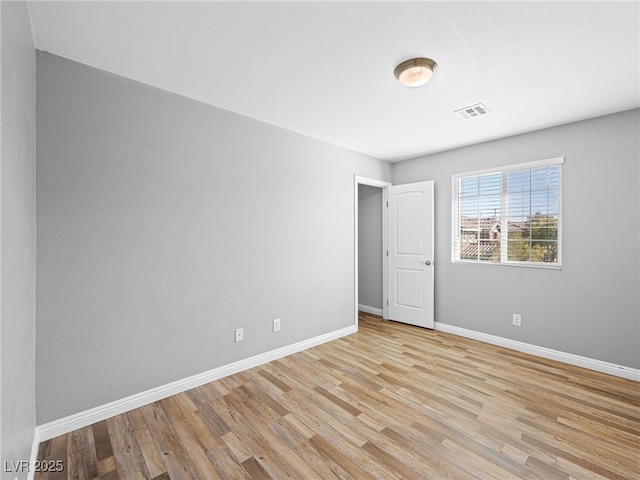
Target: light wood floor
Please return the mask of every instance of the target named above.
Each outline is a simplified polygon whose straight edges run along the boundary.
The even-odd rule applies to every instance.
[[[385,321],[362,313],[358,333],[220,380],[42,443],[39,452],[39,460],[62,460],[66,470],[61,474],[42,474],[35,478],[142,479],[336,479],[507,479],[511,478],[570,479],[640,479],[640,384],[442,333]]]

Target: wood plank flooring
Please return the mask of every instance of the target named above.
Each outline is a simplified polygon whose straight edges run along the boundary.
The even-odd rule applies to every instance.
[[[443,333],[386,321],[361,313],[358,333],[211,383],[42,443],[38,460],[63,460],[65,472],[37,474],[38,479],[314,479],[640,479],[640,384]]]

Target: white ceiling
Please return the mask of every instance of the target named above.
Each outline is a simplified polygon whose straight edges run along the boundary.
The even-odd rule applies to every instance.
[[[640,103],[640,5],[639,1],[474,2],[363,2],[243,2],[63,2],[42,1],[29,3],[36,48],[384,160],[395,161],[638,107]],[[396,64],[412,56],[428,56],[440,65],[431,82],[416,90],[401,86],[392,74]],[[482,101],[492,113],[464,121],[451,112]]]

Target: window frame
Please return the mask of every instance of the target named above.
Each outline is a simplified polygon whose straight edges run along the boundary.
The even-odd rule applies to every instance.
[[[562,221],[563,217],[562,210],[562,166],[564,162],[564,156],[546,159],[460,173],[452,175],[452,201],[451,260],[455,264],[476,264],[499,265],[511,267],[516,267],[561,270],[563,254],[562,241]],[[466,259],[460,258],[460,247],[461,243],[459,207],[460,203],[459,188],[459,180],[466,177],[477,177],[492,174],[501,174],[501,210],[500,215],[501,225],[507,218],[507,211],[506,204],[507,200],[506,183],[505,178],[507,174],[518,171],[523,171],[550,166],[558,166],[558,178],[557,201],[558,212],[557,245],[558,250],[556,263],[552,263],[525,261],[507,261],[507,244],[508,230],[500,233],[501,256],[500,261],[482,261],[478,259]]]

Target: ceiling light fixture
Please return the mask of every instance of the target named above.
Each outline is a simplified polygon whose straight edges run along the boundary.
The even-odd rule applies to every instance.
[[[432,77],[437,67],[437,63],[433,60],[428,58],[412,58],[401,63],[394,69],[394,74],[399,81],[404,85],[410,87],[418,87],[427,83]]]

